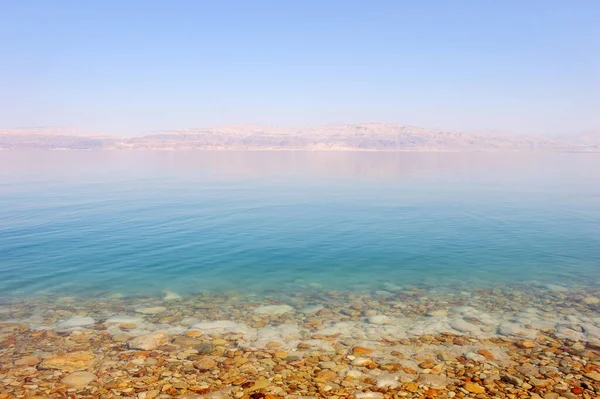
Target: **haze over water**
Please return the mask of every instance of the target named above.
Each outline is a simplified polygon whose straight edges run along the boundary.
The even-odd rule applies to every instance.
[[[76,295],[159,293],[165,289],[183,294],[204,291],[238,290],[246,292],[322,290],[333,289],[365,292],[383,290],[391,284],[397,286],[426,285],[443,289],[465,289],[522,283],[528,280],[561,285],[597,285],[600,262],[600,160],[595,154],[514,154],[285,152],[11,152],[0,157],[0,274],[0,293],[5,296]]]

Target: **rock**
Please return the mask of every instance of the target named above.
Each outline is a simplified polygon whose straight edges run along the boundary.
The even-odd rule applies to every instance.
[[[353,349],[352,353],[354,356],[361,357],[365,355],[369,355],[373,353],[373,351],[374,350],[359,346],[355,346]]]
[[[420,363],[418,366],[422,369],[431,369],[435,367],[435,364],[433,362],[429,361],[427,361]]]
[[[319,372],[318,372],[314,379],[316,381],[314,382],[323,383],[331,381],[337,377],[337,373],[334,372],[330,370],[323,370]]]
[[[522,341],[516,343],[516,346],[522,349],[530,349],[535,347],[535,343],[528,341]]]
[[[420,374],[419,377],[420,380],[423,385],[426,385],[434,389],[443,389],[451,382],[448,377],[442,375],[430,374]]]
[[[551,393],[546,393],[543,397],[543,399],[559,399],[560,395],[558,393],[550,392]]]
[[[131,337],[130,335],[122,333],[123,334],[117,334],[112,337],[112,339],[113,341],[123,343],[128,341]]]
[[[132,339],[128,342],[129,349],[148,350],[153,350],[159,347],[167,342],[167,338],[164,333],[154,333],[156,334],[151,334],[139,336]]]
[[[226,333],[242,334],[245,336],[252,336],[256,334],[256,331],[243,324],[227,320],[220,320],[216,321],[204,322],[194,324],[191,328],[191,330],[198,330],[204,334],[228,334]]]
[[[462,333],[465,333],[475,335],[481,333],[481,329],[477,326],[462,319],[458,319],[451,322],[450,323],[450,327]]]
[[[162,299],[165,301],[177,301],[183,299],[182,296],[176,293],[171,291],[165,290],[164,292],[163,290]]]
[[[368,322],[372,324],[380,325],[391,324],[391,320],[388,316],[382,315],[376,315],[372,316],[368,316]]]
[[[487,360],[494,360],[494,355],[490,351],[485,349],[482,349],[477,351],[477,353],[481,355]]]
[[[92,352],[79,351],[57,356],[46,359],[39,364],[38,369],[57,369],[66,372],[71,372],[83,370],[93,366],[96,357]]]
[[[527,377],[534,377],[539,375],[540,371],[538,367],[530,364],[522,364],[524,365],[516,366],[515,369],[523,375]]]
[[[448,315],[448,312],[445,310],[434,310],[427,313],[427,315],[431,317],[444,317]]]
[[[217,362],[211,358],[209,357],[203,357],[203,358],[193,363],[194,368],[195,368],[200,371],[207,371],[212,369],[216,367],[217,366]]]
[[[161,306],[158,306],[154,307],[148,307],[136,308],[134,312],[146,315],[153,315],[165,312],[168,308]]]
[[[14,362],[15,366],[34,366],[40,363],[40,359],[36,356],[26,356],[20,359],[19,359]]]
[[[180,336],[173,339],[172,343],[183,348],[190,348],[197,347],[203,344],[203,343],[200,339],[192,337],[186,336]]]
[[[371,364],[373,364],[373,362],[371,359],[365,358],[357,358],[353,360],[352,361],[352,365],[359,366],[367,366]]]
[[[60,382],[66,385],[71,388],[79,389],[85,387],[96,379],[96,375],[90,372],[82,371],[77,371],[79,372],[74,372],[61,379]]]
[[[313,306],[308,306],[300,310],[300,312],[308,316],[310,316],[314,315],[323,309],[324,309],[324,306],[318,305],[311,305]]]
[[[482,355],[473,352],[469,352],[464,355],[464,357],[467,359],[475,362],[482,363],[486,361],[486,358]]]
[[[498,329],[498,333],[505,336],[509,337],[518,338],[534,338],[538,333],[534,330],[524,328],[517,324],[513,323],[502,323]]]
[[[588,305],[592,305],[600,303],[600,299],[595,297],[587,297],[583,299],[583,302]]]
[[[206,355],[211,354],[214,350],[215,352],[215,346],[209,343],[201,343],[201,344],[195,347],[195,348],[198,352],[198,354],[202,355]]]
[[[144,321],[142,316],[117,315],[109,318],[104,321],[104,324],[136,324],[136,325],[141,323]]]
[[[502,376],[502,380],[518,387],[521,387],[523,384],[523,380],[513,375],[507,374],[506,374]]]
[[[258,315],[266,315],[275,316],[290,312],[294,310],[291,306],[283,304],[285,305],[267,305],[261,306],[255,309],[254,308],[254,313]]]
[[[82,327],[92,325],[97,322],[91,317],[75,317],[59,323],[56,326],[57,329],[61,330],[78,327]]]
[[[324,370],[329,370],[336,369],[338,366],[338,364],[332,361],[325,361],[319,363],[319,367]]]
[[[247,390],[250,392],[267,388],[270,384],[271,383],[267,380],[261,379],[263,380],[260,380],[256,381],[254,385]]]
[[[477,384],[470,382],[466,382],[464,386],[464,388],[468,391],[472,393],[478,394],[482,394],[485,393],[485,388]]]
[[[363,392],[355,394],[356,399],[384,399],[384,394],[380,392]]]
[[[588,378],[597,382],[600,382],[600,372],[590,372],[583,375]]]
[[[562,286],[554,284],[546,284],[545,286],[549,291],[556,292],[567,292],[568,290],[568,289]]]
[[[396,388],[400,386],[400,384],[397,379],[397,376],[393,374],[389,373],[383,373],[376,377],[376,386],[379,388]]]

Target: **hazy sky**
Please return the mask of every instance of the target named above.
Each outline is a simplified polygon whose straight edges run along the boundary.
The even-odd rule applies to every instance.
[[[170,1],[98,0],[56,1],[0,0],[0,127],[65,125],[112,133],[132,134],[147,130],[244,123],[284,125],[371,122],[401,123],[452,129],[490,129],[558,133],[600,129],[600,0],[462,0],[416,1],[254,0]]]

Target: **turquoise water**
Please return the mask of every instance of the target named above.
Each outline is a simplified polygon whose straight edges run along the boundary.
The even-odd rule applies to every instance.
[[[462,154],[440,153],[291,152],[1,152],[0,165],[0,296],[55,295],[93,295],[105,293],[156,293],[167,290],[183,293],[230,290],[257,292],[336,289],[364,291],[383,289],[391,284],[399,286],[419,285],[452,289],[518,284],[529,281],[566,285],[596,285],[600,280],[600,154]]]

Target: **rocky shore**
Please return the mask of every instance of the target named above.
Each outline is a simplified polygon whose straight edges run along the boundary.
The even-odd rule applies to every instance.
[[[599,398],[600,391],[600,291],[591,288],[567,289],[558,286],[505,288],[436,292],[420,287],[396,289],[388,285],[387,289],[365,294],[331,291],[264,294],[260,296],[240,293],[205,293],[183,297],[167,291],[161,297],[108,295],[101,298],[37,298],[4,300],[0,305],[0,398],[201,398],[273,399],[332,398],[380,399],[387,398]]]

